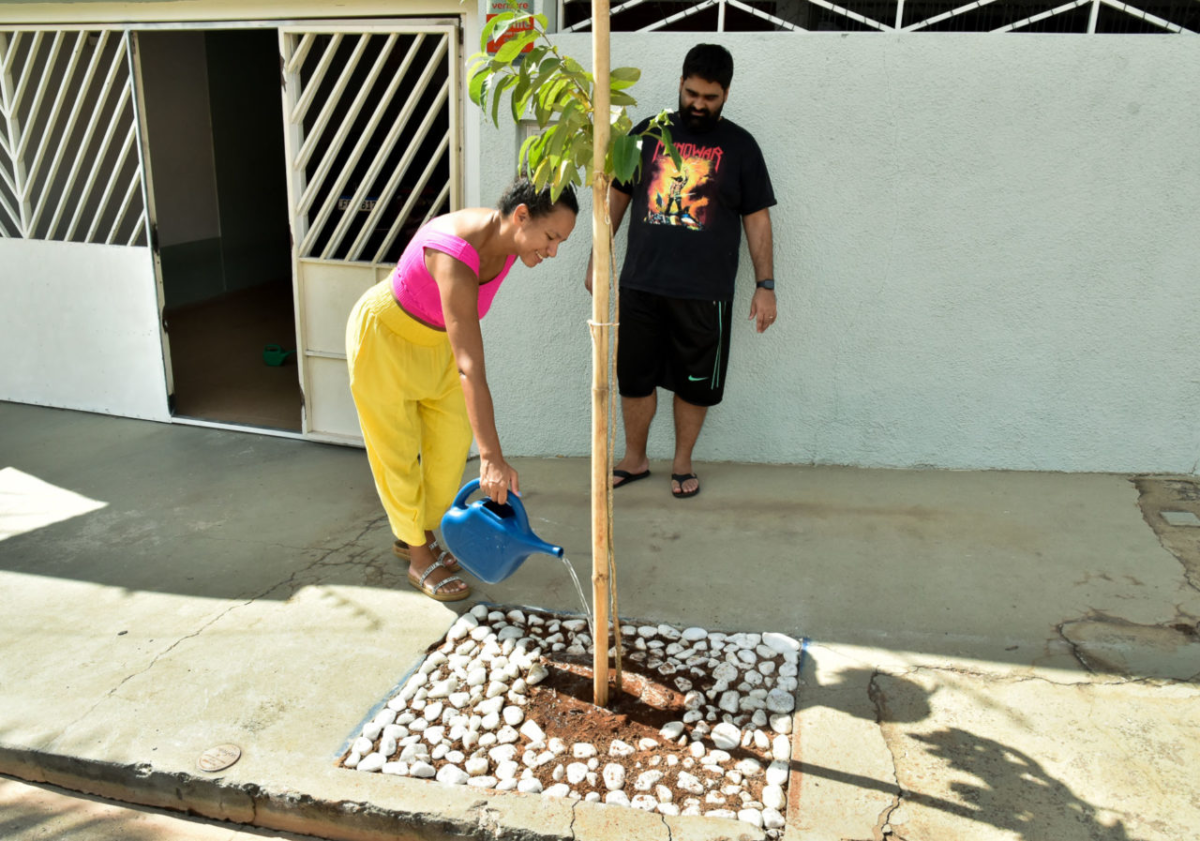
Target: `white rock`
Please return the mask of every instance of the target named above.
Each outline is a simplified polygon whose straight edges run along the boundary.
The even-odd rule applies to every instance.
[[[489,699],[478,704],[476,711],[481,716],[493,713],[499,713],[504,705],[504,699],[496,697]]]
[[[780,811],[773,808],[768,808],[763,810],[762,815],[763,826],[769,830],[783,829],[785,826],[785,819],[783,815]]]
[[[739,709],[739,703],[740,697],[738,692],[732,690],[722,693],[719,704],[720,709],[730,713],[736,713]]]
[[[682,770],[678,775],[677,780],[677,787],[683,791],[693,794],[701,795],[705,793],[705,788],[702,782],[695,776]]]
[[[530,668],[528,673],[525,678],[527,684],[533,686],[538,684],[545,680],[549,673],[545,666],[540,663],[535,663]]]
[[[500,717],[498,712],[491,712],[483,716],[481,724],[482,729],[489,731],[495,730],[500,724]]]
[[[524,696],[527,694],[528,688],[526,681],[522,678],[516,678],[511,686],[510,692],[515,695]]]
[[[566,777],[569,784],[574,785],[578,785],[586,778],[588,771],[586,764],[577,762],[568,764],[566,770]]]
[[[767,734],[760,729],[754,731],[753,735],[755,746],[760,750],[766,750],[772,747],[771,741]]]
[[[748,665],[753,665],[757,663],[758,657],[753,651],[745,650],[739,650],[737,655],[739,660]]]
[[[663,624],[660,624],[657,629],[659,636],[660,636],[667,640],[678,640],[681,636],[681,632],[677,629],[671,626]]]
[[[686,710],[692,711],[696,710],[703,705],[705,698],[701,691],[694,690],[689,692],[685,695],[683,703]]]
[[[369,739],[364,737],[360,737],[354,741],[351,747],[352,752],[355,752],[365,756],[373,750],[374,743],[373,739]]]
[[[682,631],[681,635],[683,639],[690,642],[694,642],[705,639],[708,635],[705,629],[697,627],[691,627]]]
[[[382,722],[372,721],[366,724],[362,730],[361,737],[366,740],[373,742],[382,732],[385,725]]]
[[[480,776],[467,778],[466,785],[477,788],[495,788],[499,782],[495,776]]]
[[[726,750],[715,749],[707,752],[705,756],[701,759],[702,764],[708,765],[719,764],[729,761],[732,757]]]
[[[760,828],[763,826],[763,817],[761,811],[754,809],[743,809],[738,812],[737,816],[738,820],[745,822]]]
[[[489,763],[487,759],[482,757],[473,757],[465,761],[464,766],[467,773],[472,777],[485,775],[489,769]]]
[[[685,727],[682,721],[672,721],[663,726],[660,730],[660,734],[666,741],[673,741],[683,734]]]
[[[431,760],[439,760],[445,757],[447,757],[450,751],[450,744],[443,742],[436,745],[431,752]]]
[[[607,793],[604,799],[605,803],[625,806],[627,807],[631,805],[628,797],[623,791],[617,790],[612,790]]]
[[[467,685],[472,687],[477,686],[481,686],[486,683],[488,675],[487,669],[482,667],[478,667],[470,670],[467,676]]]
[[[445,728],[442,726],[430,726],[424,732],[423,737],[431,746],[436,745],[442,742],[445,734]]]
[[[521,779],[516,787],[518,791],[526,793],[542,793],[543,789],[542,783],[536,778]]]
[[[598,752],[594,746],[588,743],[577,743],[573,745],[573,755],[577,758],[587,758],[597,756]]]
[[[524,735],[532,742],[541,742],[545,737],[545,733],[534,720],[526,720],[521,726],[519,730],[520,734]]]
[[[735,766],[736,770],[748,777],[754,776],[762,771],[762,765],[756,759],[750,758],[743,758]]]
[[[478,743],[481,748],[487,748],[497,743],[497,737],[495,732],[483,732],[478,739]]]
[[[767,696],[766,701],[766,706],[771,712],[783,714],[790,713],[795,709],[795,697],[789,692],[779,688],[771,690]]]
[[[564,783],[558,783],[547,788],[542,792],[543,796],[550,797],[566,797],[570,792],[570,787]]]
[[[498,780],[505,780],[516,779],[521,767],[516,761],[508,760],[498,764],[495,773]]]
[[[624,785],[626,774],[625,770],[622,766],[615,763],[610,763],[605,766],[603,770],[602,775],[606,788],[611,791],[621,789]]]
[[[694,759],[699,759],[706,755],[706,749],[701,741],[695,741],[690,744],[689,749],[690,754]]]
[[[357,771],[376,772],[381,770],[388,760],[382,753],[375,752],[364,756],[361,761],[357,764]]]
[[[409,767],[407,763],[403,762],[388,762],[383,765],[381,771],[385,774],[400,776],[407,776],[409,773]]]
[[[678,677],[673,681],[678,690],[686,693],[692,690],[693,684],[691,680],[683,677]]]
[[[488,685],[485,694],[489,699],[501,696],[508,692],[509,687],[507,683],[500,681],[493,680]]]
[[[639,775],[635,781],[634,786],[635,790],[640,791],[648,791],[662,779],[664,775],[662,771],[650,770]]]
[[[637,633],[639,637],[646,638],[650,638],[656,636],[658,629],[656,626],[645,625],[637,627]]]
[[[461,751],[456,750],[452,750],[445,754],[445,759],[449,762],[455,764],[462,764],[466,758],[465,754]]]
[[[584,630],[589,626],[585,619],[568,619],[562,621],[561,626],[572,632],[577,633]]]
[[[777,735],[772,742],[772,753],[773,759],[786,762],[790,760],[792,750],[791,741],[786,735]]]
[[[524,718],[524,711],[518,707],[514,706],[508,706],[503,709],[502,715],[506,724],[514,727],[520,724]]]
[[[783,677],[794,677],[798,676],[798,666],[791,663],[785,663],[779,667],[779,674]]]
[[[790,714],[772,714],[770,717],[770,725],[772,730],[779,734],[786,735],[791,733],[792,727],[792,718]]]
[[[765,806],[771,809],[782,810],[786,804],[786,796],[781,785],[769,784],[763,787],[762,792],[762,801]]]
[[[652,812],[657,810],[658,804],[657,799],[650,795],[646,794],[640,794],[633,797],[631,803],[632,807]]]
[[[654,739],[646,737],[639,740],[638,745],[639,749],[644,750],[652,750],[658,747],[658,742]]]
[[[787,782],[789,770],[789,766],[788,762],[774,761],[767,767],[766,773],[766,777],[768,785],[783,785]]]
[[[469,703],[470,699],[470,694],[466,692],[456,692],[448,694],[448,702],[456,709],[461,709]]]
[[[793,638],[780,633],[769,632],[762,635],[762,642],[776,652],[783,654],[792,653],[798,653],[801,649],[801,643]]]
[[[612,756],[625,756],[632,755],[636,750],[633,746],[628,744],[621,740],[613,740],[610,745],[608,753]]]
[[[410,775],[415,777],[426,778],[431,778],[435,776],[436,772],[432,765],[423,761],[418,761],[410,764]]]
[[[660,784],[655,786],[654,793],[657,800],[661,803],[669,803],[673,801],[673,792],[665,785]]]
[[[728,723],[722,722],[714,727],[711,733],[711,738],[715,746],[725,750],[729,750],[740,746],[742,735],[741,731],[735,726]]]
[[[554,737],[549,740],[547,747],[549,751],[556,756],[566,752],[568,748],[565,742],[560,738]]]
[[[716,809],[705,812],[706,817],[733,819],[737,819],[737,813],[727,809]]]
[[[499,763],[507,761],[514,760],[518,752],[518,748],[511,744],[506,744],[495,747],[488,751],[488,755],[494,762]]]
[[[520,738],[517,730],[511,726],[506,725],[497,732],[497,741],[501,744],[509,744],[517,742]]]

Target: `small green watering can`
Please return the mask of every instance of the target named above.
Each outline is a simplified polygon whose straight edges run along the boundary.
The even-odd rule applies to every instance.
[[[292,356],[295,352],[294,350],[286,351],[278,344],[269,344],[264,347],[263,354],[263,360],[269,366],[277,367],[283,365],[288,357]]]

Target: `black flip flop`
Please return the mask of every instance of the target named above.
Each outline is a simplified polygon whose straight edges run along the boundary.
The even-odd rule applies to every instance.
[[[692,479],[698,479],[697,475],[693,473],[687,474],[672,474],[672,480],[679,483],[681,490],[677,491],[672,488],[672,494],[678,499],[690,498],[698,494],[701,491],[699,485],[695,490],[688,492],[682,491],[683,482]]]
[[[650,469],[634,474],[622,469],[613,469],[613,476],[621,480],[613,486],[615,489],[651,476]]]

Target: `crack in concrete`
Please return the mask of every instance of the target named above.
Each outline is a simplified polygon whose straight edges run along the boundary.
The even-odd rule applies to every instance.
[[[663,813],[660,813],[663,825],[667,832],[667,841],[672,841],[673,837],[672,830],[667,820],[667,815]]]
[[[904,791],[899,782],[898,764],[896,754],[884,730],[884,722],[889,716],[886,697],[877,682],[878,677],[887,673],[875,669],[868,683],[868,697],[874,706],[876,714],[876,722],[880,729],[880,734],[891,761],[892,771],[897,790],[892,802],[881,813],[874,829],[877,838],[884,838],[884,827],[889,826],[891,815],[902,806]]]
[[[575,831],[574,827],[575,827],[577,809],[581,801],[577,800],[572,801],[571,814],[571,822],[569,828],[570,836],[572,840],[576,839]]]

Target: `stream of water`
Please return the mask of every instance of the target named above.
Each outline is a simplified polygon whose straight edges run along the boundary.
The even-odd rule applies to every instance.
[[[568,570],[581,600],[587,620],[592,639],[594,644],[596,638],[595,635],[592,612],[590,608],[573,565],[564,555],[562,559]]]

